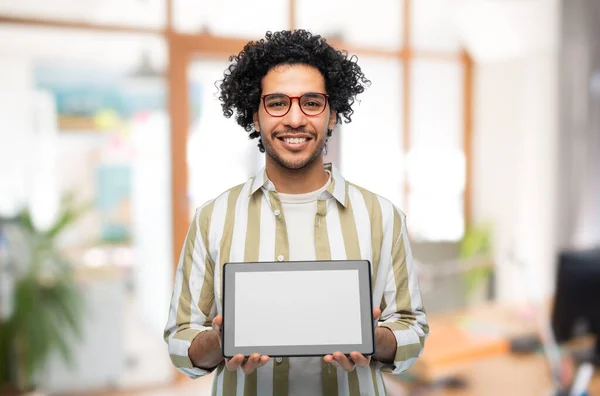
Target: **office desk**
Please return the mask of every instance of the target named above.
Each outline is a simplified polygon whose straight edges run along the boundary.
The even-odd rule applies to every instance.
[[[513,354],[506,348],[485,349],[478,348],[471,354],[456,355],[454,360],[446,359],[441,356],[430,356],[434,366],[412,371],[421,374],[425,378],[437,378],[439,373],[448,373],[465,381],[466,387],[461,389],[444,389],[421,388],[416,392],[416,387],[402,382],[395,377],[385,376],[390,396],[403,396],[415,394],[433,396],[550,396],[551,380],[548,365],[544,355],[540,353],[520,354]],[[487,306],[469,309],[457,313],[431,316],[430,321],[432,336],[437,329],[441,332],[445,332],[446,326],[452,323],[468,323],[471,328],[484,328],[488,331],[501,329],[504,336],[509,337],[528,333],[535,330],[535,321],[521,310],[493,304]],[[590,396],[600,396],[600,370],[596,369],[590,388]],[[442,336],[430,344],[437,345],[447,343],[452,344],[455,338],[453,335],[450,340],[445,341]],[[426,340],[425,351],[428,346]]]
[[[481,359],[466,367],[457,375],[466,382],[466,387],[462,389],[450,389],[446,388],[434,389],[421,389],[417,394],[430,396],[550,396],[551,384],[546,363],[543,356],[535,354],[522,356],[508,354]],[[414,394],[415,388],[401,383],[397,379],[386,377],[386,384],[388,384],[390,396],[396,396]],[[600,373],[597,369],[590,385],[590,396],[600,395]]]

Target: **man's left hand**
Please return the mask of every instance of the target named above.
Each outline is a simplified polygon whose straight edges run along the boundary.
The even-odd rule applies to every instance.
[[[371,360],[371,356],[367,357],[358,352],[355,351],[350,353],[350,356],[346,356],[346,355],[340,352],[334,352],[333,354],[325,355],[323,359],[325,362],[330,363],[335,366],[343,369],[348,372],[353,371],[357,365],[361,367],[365,367],[369,366]],[[378,320],[381,313],[380,308],[376,307],[373,310],[374,321]]]

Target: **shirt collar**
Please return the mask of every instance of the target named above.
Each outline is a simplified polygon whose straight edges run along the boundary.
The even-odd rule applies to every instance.
[[[333,197],[345,207],[348,205],[347,183],[337,168],[330,163],[325,163],[323,167],[331,172],[332,181],[324,194],[326,194],[328,198]],[[276,191],[274,184],[269,180],[266,171],[266,167],[263,167],[255,176],[248,196],[250,196],[263,187],[268,191]]]

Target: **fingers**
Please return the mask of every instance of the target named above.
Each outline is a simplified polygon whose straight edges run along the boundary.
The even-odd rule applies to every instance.
[[[260,362],[260,355],[258,354],[253,354],[248,357],[248,358],[241,366],[243,372],[247,375],[254,371],[258,366]]]
[[[373,316],[375,321],[377,321],[379,318],[381,314],[381,309],[378,307],[374,307],[373,310]]]
[[[242,371],[247,375],[251,373],[255,370],[265,365],[269,360],[269,356],[262,356],[259,354],[253,354],[249,356],[245,363],[242,364]]]
[[[262,355],[260,359],[260,363],[258,367],[258,368],[262,367],[268,363],[270,359],[270,357],[266,355]]]
[[[243,363],[245,358],[243,354],[238,354],[229,359],[225,359],[227,369],[231,371],[236,371]]]
[[[349,372],[354,370],[356,365],[363,367],[368,367],[371,361],[371,357],[367,357],[358,352],[352,352],[349,357],[340,352],[335,352],[334,354],[326,355],[323,358],[326,363],[330,363],[334,366],[339,367]]]
[[[355,363],[345,355],[343,353],[339,352],[335,352],[332,356],[333,359],[329,363],[337,367],[339,367],[343,369],[348,372],[353,371],[355,368]]]
[[[236,371],[240,366],[245,374],[250,374],[258,368],[262,367],[268,363],[270,359],[270,357],[266,355],[254,354],[250,355],[247,359],[243,355],[239,354],[230,359],[226,359],[226,365],[227,369],[231,371]]]
[[[215,331],[218,337],[219,345],[222,346],[222,333],[221,329],[222,321],[222,317],[221,315],[217,315],[212,321],[212,325],[213,331]]]
[[[370,357],[366,357],[360,353],[356,352],[352,352],[350,355],[351,360],[357,365],[361,367],[365,367],[369,366],[370,362]]]

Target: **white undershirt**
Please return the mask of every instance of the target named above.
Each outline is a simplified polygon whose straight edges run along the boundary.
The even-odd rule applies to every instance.
[[[303,194],[288,194],[278,193],[282,204],[288,236],[289,246],[289,261],[303,261],[316,260],[315,237],[315,221],[318,199],[331,183],[331,174],[326,184],[318,190]],[[321,357],[299,357],[290,359],[289,376],[289,386],[288,390],[290,396],[318,395],[322,393],[321,376]]]
[[[279,193],[280,200],[282,204],[288,236],[289,246],[289,259],[292,261],[299,261],[316,260],[315,239],[314,223],[317,210],[317,205],[318,199],[325,190],[329,187],[331,180],[331,175],[325,185],[316,191],[302,194],[289,194]]]

